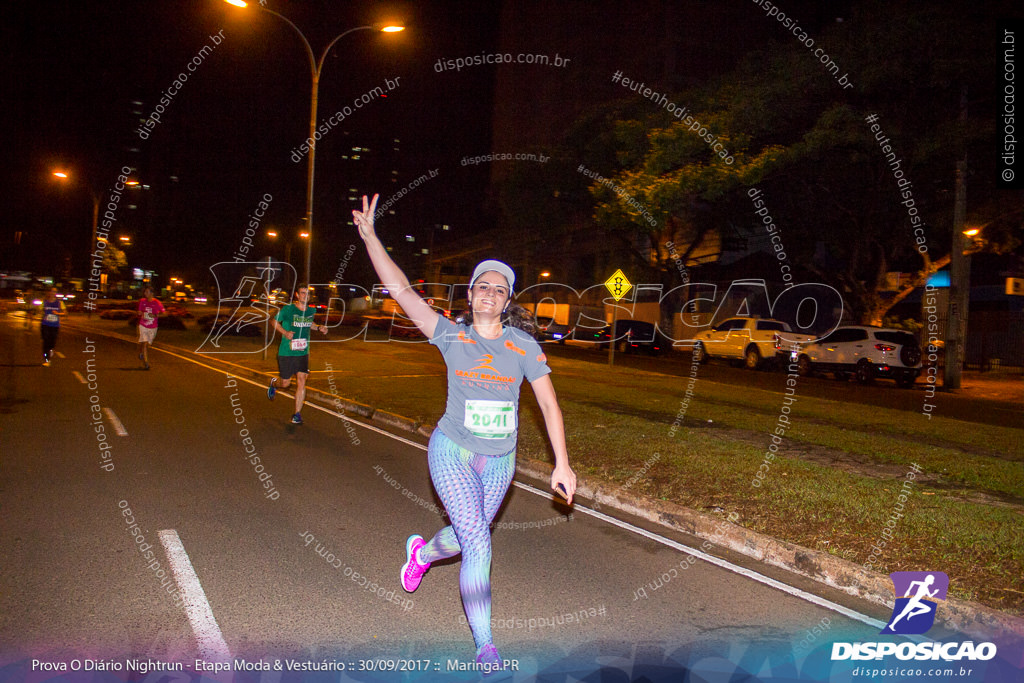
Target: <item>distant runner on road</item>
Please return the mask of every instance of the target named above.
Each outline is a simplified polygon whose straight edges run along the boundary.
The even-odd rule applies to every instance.
[[[140,350],[138,356],[143,363],[144,369],[149,370],[150,366],[148,362],[148,347],[154,342],[158,326],[158,316],[166,311],[161,302],[153,296],[152,287],[146,286],[143,290],[143,298],[139,300],[138,309],[140,316],[138,325],[139,335],[138,345]]]
[[[428,444],[428,460],[431,479],[452,523],[426,541],[416,533],[406,541],[406,562],[401,571],[401,582],[406,592],[415,592],[431,563],[462,553],[460,592],[477,648],[477,660],[485,674],[503,668],[503,662],[493,643],[491,631],[491,536],[489,527],[506,494],[514,473],[517,437],[519,389],[524,378],[530,382],[541,409],[556,461],[550,484],[571,503],[576,487],[576,476],[569,464],[562,417],[543,351],[531,335],[534,325],[532,314],[511,301],[515,279],[512,269],[501,261],[487,260],[478,264],[470,280],[469,309],[456,324],[440,316],[412,288],[375,233],[374,218],[378,195],[374,195],[371,205],[363,195],[363,211],[353,210],[354,219],[381,282],[405,313],[441,352],[447,367],[447,408]]]
[[[317,326],[314,322],[315,310],[307,307],[309,287],[302,285],[295,292],[295,303],[283,307],[278,313],[274,321],[274,327],[282,336],[277,356],[280,378],[272,378],[267,393],[269,399],[274,400],[277,388],[286,388],[290,385],[292,376],[296,377],[297,385],[295,393],[295,412],[290,420],[294,424],[302,424],[301,411],[304,402],[306,381],[309,375],[309,342],[311,330],[315,328],[326,335],[328,329],[323,325]]]
[[[43,365],[47,367],[51,364],[51,359],[60,328],[60,318],[65,315],[65,309],[62,301],[57,298],[57,290],[54,286],[48,291],[42,304],[42,315],[40,323],[40,328],[42,339]]]

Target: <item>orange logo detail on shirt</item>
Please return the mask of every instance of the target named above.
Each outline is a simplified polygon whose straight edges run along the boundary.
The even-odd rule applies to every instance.
[[[486,354],[475,361],[479,364],[467,371],[456,369],[454,372],[455,376],[463,380],[463,383],[469,382],[480,383],[484,385],[496,386],[505,389],[516,382],[516,378],[511,376],[502,376],[499,371],[491,365],[493,358],[493,354]]]
[[[526,351],[522,349],[517,346],[510,340],[506,340],[504,344],[505,348],[509,349],[523,356],[526,356]]]
[[[475,344],[478,343],[474,340],[467,338],[464,331],[458,331],[457,337],[460,342],[467,343]]]
[[[496,373],[499,371],[497,369],[492,367],[491,363],[493,362],[493,354],[486,354],[475,362],[480,363],[480,364],[470,369],[471,371],[481,369],[489,370]]]
[[[537,361],[542,363],[546,362],[546,355],[542,353],[535,357]]]

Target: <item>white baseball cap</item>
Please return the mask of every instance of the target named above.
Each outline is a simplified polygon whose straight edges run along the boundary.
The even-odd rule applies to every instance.
[[[500,261],[491,259],[480,262],[475,268],[470,283],[471,287],[481,275],[487,272],[497,272],[505,277],[508,283],[510,291],[514,289],[515,276],[511,268],[506,264]]]

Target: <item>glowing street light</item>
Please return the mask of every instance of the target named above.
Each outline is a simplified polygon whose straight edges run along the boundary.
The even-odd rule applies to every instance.
[[[97,236],[98,218],[101,201],[101,195],[93,190],[92,187],[88,187],[93,206],[91,226],[91,239],[88,252],[92,252],[97,247]],[[52,172],[52,175],[57,178],[60,182],[74,182],[69,172],[63,169],[59,169]],[[87,307],[87,315],[91,318],[92,309]]]
[[[319,80],[326,57],[333,46],[342,38],[353,32],[363,30],[373,30],[389,33],[401,32],[405,27],[395,24],[378,24],[355,27],[342,33],[329,42],[317,61],[309,41],[297,26],[285,16],[260,4],[258,8],[281,19],[291,27],[302,41],[308,56],[312,79],[311,102],[308,139],[314,140],[317,126],[317,115]],[[307,232],[305,275],[305,284],[310,283],[310,269],[312,246],[311,234],[313,223],[313,202],[315,167],[315,145],[310,145],[307,163],[307,188],[305,225]],[[243,0],[224,0],[229,4],[243,8],[249,7]]]

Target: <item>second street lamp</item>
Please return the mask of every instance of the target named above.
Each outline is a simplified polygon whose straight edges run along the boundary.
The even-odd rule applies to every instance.
[[[375,30],[388,33],[402,31],[405,27],[388,24],[378,24],[355,27],[340,34],[329,43],[317,61],[309,42],[299,28],[285,16],[262,5],[257,6],[263,11],[278,17],[289,25],[301,39],[306,50],[312,75],[311,103],[308,138],[311,142],[308,153],[307,170],[306,220],[305,224],[306,240],[305,284],[310,285],[311,254],[313,219],[313,201],[315,169],[315,136],[317,123],[318,93],[320,75],[327,55],[333,46],[346,35],[361,30]],[[242,0],[224,0],[230,4],[240,7],[247,7],[247,3]]]
[[[101,195],[90,187],[88,189],[92,202],[93,209],[92,214],[90,250],[94,250],[97,236],[98,217],[101,200]],[[52,172],[53,176],[64,182],[72,181],[70,174],[64,170],[57,170]]]

